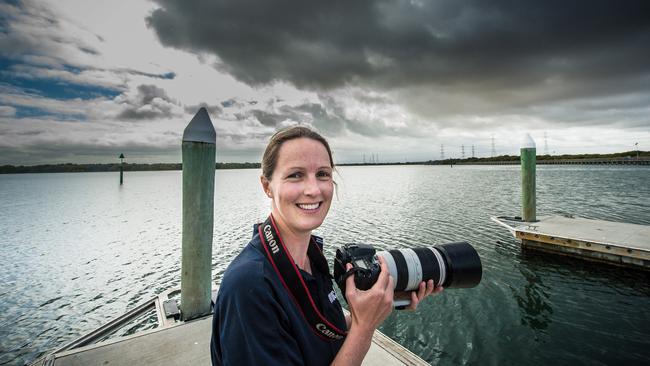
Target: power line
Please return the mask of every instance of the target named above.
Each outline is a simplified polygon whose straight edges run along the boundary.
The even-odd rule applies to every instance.
[[[494,157],[496,156],[496,152],[495,143],[494,135],[492,135],[491,140],[491,144],[492,148],[491,152],[491,156]]]
[[[544,135],[544,153],[545,155],[549,155],[548,143],[547,138],[547,133],[545,130]]]

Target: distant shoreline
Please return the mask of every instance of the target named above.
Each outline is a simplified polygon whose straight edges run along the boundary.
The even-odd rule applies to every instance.
[[[650,151],[630,151],[621,153],[607,154],[537,155],[537,164],[619,164],[650,165]],[[0,167],[0,174],[45,173],[91,172],[102,172],[119,171],[120,163],[106,164],[77,164],[67,163],[65,164],[51,164],[24,166],[4,165]],[[432,160],[416,162],[350,163],[337,164],[337,166],[366,166],[389,165],[511,165],[519,163],[519,156],[511,155],[502,155],[497,157]],[[124,163],[124,171],[155,171],[182,170],[182,163],[158,163],[146,164]],[[243,162],[245,163],[216,163],[215,169],[260,169],[260,163]]]

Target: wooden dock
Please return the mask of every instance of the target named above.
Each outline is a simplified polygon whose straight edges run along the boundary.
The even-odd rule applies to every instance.
[[[142,365],[162,365],[175,366],[198,365],[210,365],[210,339],[212,318],[209,317],[168,328],[156,329],[140,333],[135,335],[59,353],[44,365],[62,366],[103,365],[123,365],[127,366]],[[427,363],[380,332],[376,330],[371,347],[362,364],[367,366],[376,365],[388,366],[415,365],[429,365]]]
[[[555,216],[541,217],[535,222],[525,222],[518,218],[511,218],[500,216],[490,218],[509,230],[515,238],[520,239],[523,246],[537,250],[565,255],[618,265],[650,270],[650,226],[571,217]]]
[[[186,322],[177,321],[165,314],[162,304],[168,300],[169,295],[179,293],[175,288],[141,305],[123,316],[112,321],[101,328],[62,347],[33,363],[32,366],[57,366],[102,365],[124,366],[145,365],[185,366],[190,365],[210,365],[210,344],[212,316]],[[420,366],[429,364],[379,331],[375,331],[370,349],[362,364],[368,366],[396,366],[407,365]],[[129,319],[134,319],[148,311],[156,310],[159,327],[127,336],[94,343],[93,339],[102,339],[109,333],[114,333],[120,324],[126,324]]]

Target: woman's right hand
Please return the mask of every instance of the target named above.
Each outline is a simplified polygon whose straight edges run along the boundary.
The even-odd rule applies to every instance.
[[[350,331],[369,333],[372,334],[377,327],[386,319],[393,309],[394,281],[390,274],[386,263],[383,257],[378,257],[381,267],[381,271],[375,284],[369,289],[365,291],[357,289],[354,280],[354,276],[349,276],[346,280],[346,299],[350,307],[351,319]],[[347,270],[352,268],[352,264],[347,264]]]
[[[370,347],[375,329],[386,319],[393,309],[393,298],[394,284],[386,263],[383,258],[379,257],[381,272],[376,283],[367,291],[357,289],[354,280],[354,274],[346,279],[346,288],[345,295],[351,312],[351,325],[347,336],[332,365],[341,366],[357,366],[361,364]],[[349,263],[345,269],[349,270],[353,267]]]

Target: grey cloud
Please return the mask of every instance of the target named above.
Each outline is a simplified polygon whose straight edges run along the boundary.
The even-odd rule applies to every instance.
[[[252,113],[255,118],[262,124],[266,126],[277,126],[281,122],[288,118],[292,118],[294,115],[293,113],[283,114],[279,114],[271,113],[260,110],[253,110]]]
[[[152,102],[155,98],[159,98],[166,101],[172,101],[170,97],[167,94],[164,89],[158,87],[153,85],[141,85],[137,87],[140,99],[140,103],[144,104],[148,104]]]
[[[137,89],[137,94],[134,99],[129,99],[125,97],[119,100],[123,106],[123,110],[116,116],[117,119],[126,120],[149,120],[159,118],[168,118],[174,116],[173,107],[179,103],[171,99],[163,89],[153,85],[140,85]]]
[[[335,98],[324,95],[319,95],[320,103],[314,103],[310,102],[297,105],[284,105],[272,111],[257,109],[252,110],[247,113],[241,113],[237,114],[239,120],[247,119],[251,116],[264,126],[280,128],[289,123],[309,124],[328,137],[334,137],[352,133],[368,137],[389,136],[417,136],[408,129],[390,128],[383,121],[374,119],[370,120],[363,120],[346,116],[345,109]]]
[[[650,72],[650,21],[650,3],[642,0],[621,2],[601,1],[564,2],[560,1],[520,2],[504,1],[437,1],[433,2],[403,1],[275,1],[156,0],[161,7],[153,12],[147,21],[165,45],[188,50],[218,54],[223,63],[222,67],[239,79],[252,84],[261,84],[283,79],[304,88],[331,88],[353,83],[364,83],[386,88],[434,83],[442,85],[468,83],[471,88],[486,90],[530,86],[554,77],[573,83],[593,84],[594,80],[630,78]]]
[[[178,134],[163,133],[159,134],[148,134],[142,129],[129,129],[134,125],[130,124],[121,126],[130,132],[122,134],[114,134],[115,126],[107,126],[95,123],[74,124],[70,122],[50,120],[24,119],[19,123],[11,123],[17,120],[0,120],[0,163],[17,164],[31,164],[65,162],[106,162],[115,161],[120,152],[130,158],[137,157],[154,157],[158,156],[157,161],[174,161],[178,159],[166,159],[176,157],[180,149],[180,138]],[[64,124],[67,128],[64,136],[58,131]]]
[[[251,110],[248,114],[239,114],[239,119],[244,119],[251,115],[260,123],[265,126],[281,128],[284,122],[306,124],[310,124],[325,134],[331,136],[335,136],[341,134],[345,127],[351,123],[340,116],[325,110],[323,105],[316,103],[307,103],[296,106],[285,105],[278,108],[276,113],[258,109]]]
[[[184,108],[185,112],[193,115],[197,113],[200,108],[204,107],[208,111],[209,115],[213,118],[220,116],[223,110],[220,106],[216,105],[210,105],[204,102],[205,103],[200,103],[196,105],[187,106]]]
[[[313,126],[326,135],[331,136],[336,136],[341,134],[347,126],[354,126],[355,121],[347,120],[344,116],[342,109],[337,108],[333,108],[329,112],[324,105],[315,103],[308,103],[296,107],[294,112],[298,112],[304,116],[309,116],[312,122]]]
[[[0,48],[4,57],[20,60],[27,57],[56,55],[63,50],[76,51],[87,54],[95,53],[93,46],[85,43],[77,37],[66,36],[57,17],[47,6],[36,1],[21,1],[14,4],[5,3],[0,5],[0,24],[3,30],[3,37],[0,37]],[[56,58],[63,64],[67,61],[59,54]]]
[[[63,143],[59,141],[53,141],[45,142],[41,141],[34,144],[26,144],[18,148],[0,145],[0,154],[3,157],[0,160],[3,164],[15,164],[18,162],[29,164],[33,164],[57,162],[79,161],[86,160],[91,162],[106,161],[115,161],[119,153],[123,153],[128,157],[145,156],[149,155],[153,156],[176,155],[180,147],[173,145],[149,144],[129,142],[118,145],[100,145],[92,141],[85,143],[70,141]]]
[[[77,84],[94,85],[115,90],[124,90],[126,81],[132,74],[159,79],[173,79],[177,75],[170,71],[163,73],[155,73],[125,68],[97,68],[95,58],[102,57],[100,50],[101,45],[91,39],[96,38],[100,43],[104,40],[97,35],[77,26],[74,21],[58,15],[46,4],[33,0],[26,0],[10,3],[0,3],[0,57],[7,59],[10,66],[1,71],[6,75],[15,78],[48,79],[60,80]]]
[[[4,117],[13,116],[16,114],[16,108],[12,106],[4,106],[0,105],[0,116]]]
[[[227,108],[235,107],[236,108],[240,108],[244,107],[246,103],[234,98],[230,98],[232,99],[225,100],[220,103],[222,107]]]
[[[77,48],[83,52],[91,55],[96,56],[100,55],[100,52],[93,48],[81,46]]]
[[[233,106],[235,103],[234,99],[231,99],[223,101],[222,100],[221,105],[225,108],[227,108]]]
[[[173,79],[176,77],[176,73],[172,72],[170,72],[159,74],[150,73],[137,70],[129,69],[121,69],[123,70],[118,70],[129,74],[139,75],[157,79]]]

